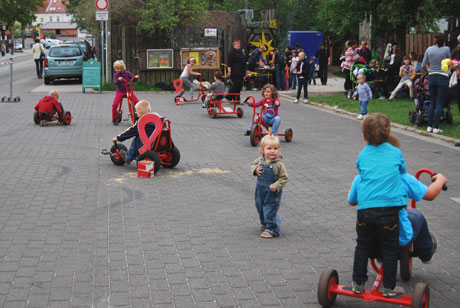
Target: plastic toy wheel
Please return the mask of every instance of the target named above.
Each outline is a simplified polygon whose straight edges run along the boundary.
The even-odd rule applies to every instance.
[[[401,253],[400,262],[400,275],[402,280],[405,281],[409,281],[411,277],[412,258],[411,257],[410,252],[408,247],[405,247]]]
[[[409,113],[409,122],[413,124],[414,123],[415,123],[416,118],[416,114],[414,110],[410,110]]]
[[[216,118],[216,112],[214,108],[212,109],[210,109],[209,114],[212,119]]]
[[[70,112],[68,110],[66,113],[65,111],[63,123],[65,125],[69,125],[71,123],[72,117]]]
[[[180,152],[177,147],[173,146],[174,147],[170,150],[172,151],[166,151],[167,158],[163,160],[161,164],[165,167],[168,168],[173,168],[179,163],[180,159]]]
[[[161,161],[157,153],[150,151],[146,151],[146,152],[138,156],[137,161],[140,161],[146,159],[150,160],[154,162],[154,173],[157,173],[159,170],[161,166]]]
[[[422,126],[424,121],[423,122],[423,117],[419,114],[417,112],[415,122],[416,126]]]
[[[237,115],[238,118],[242,118],[244,113],[242,108],[238,107],[236,111]]]
[[[33,119],[35,124],[39,125],[40,123],[40,118],[38,112],[39,111],[35,111],[34,113],[34,117]]]
[[[453,122],[453,117],[451,112],[450,111],[446,111],[446,123],[448,124],[452,124]]]
[[[327,308],[333,305],[336,299],[337,295],[336,293],[331,293],[330,288],[335,286],[339,284],[339,279],[337,271],[331,268],[326,268],[322,273],[319,281],[317,294],[319,303],[324,307]]]
[[[291,142],[293,137],[293,132],[291,128],[289,128],[285,130],[285,141],[287,142]]]
[[[412,299],[412,303],[411,307],[414,308],[428,308],[429,306],[430,295],[429,288],[425,283],[420,282],[416,284],[413,295]]]
[[[260,138],[259,133],[259,125],[255,124],[254,124],[251,129],[250,136],[250,141],[251,145],[255,147],[259,142]]]
[[[115,165],[120,166],[124,165],[125,163],[124,159],[120,156],[115,154],[116,155],[111,155],[110,157],[112,161]],[[125,145],[118,143],[117,145],[113,145],[110,150],[111,153],[115,153],[117,149],[125,152],[126,154],[127,150],[127,149]]]

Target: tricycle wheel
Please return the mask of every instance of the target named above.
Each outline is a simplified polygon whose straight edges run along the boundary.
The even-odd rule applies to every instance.
[[[260,138],[259,133],[259,125],[254,123],[251,129],[250,136],[250,141],[251,145],[255,147],[259,142]]]
[[[429,304],[430,294],[428,285],[422,282],[420,282],[416,284],[413,295],[412,299],[412,303],[411,307],[414,308],[428,308]]]
[[[64,125],[69,125],[71,123],[72,117],[70,112],[68,111],[66,112],[65,113],[63,119],[64,119],[63,122]]]
[[[285,141],[288,142],[292,141],[293,136],[293,132],[291,128],[289,128],[285,130]]]
[[[212,108],[211,110],[210,108],[209,114],[212,119],[216,118],[216,112],[214,108]]]
[[[242,108],[238,107],[236,111],[237,112],[237,116],[238,118],[242,118],[244,113]]]
[[[137,161],[138,162],[143,160],[146,159],[154,162],[154,173],[157,173],[159,170],[161,166],[161,161],[157,153],[150,151],[146,151],[146,152],[138,156]]]
[[[122,144],[118,143],[117,145],[113,145],[110,150],[111,153],[115,155],[110,155],[110,157],[113,163],[118,166],[121,166],[125,164],[125,161],[119,152],[117,154],[117,150],[120,151],[124,151],[125,155],[127,151],[127,150],[126,146]]]
[[[333,305],[336,299],[337,294],[330,292],[330,289],[335,286],[339,284],[339,279],[337,271],[331,268],[326,268],[322,273],[319,281],[317,294],[319,303],[324,307],[327,308]]]
[[[415,124],[416,114],[414,110],[410,110],[409,113],[409,122],[413,124],[414,122]]]
[[[37,110],[36,112],[35,110],[34,114],[34,118],[33,119],[35,124],[38,124],[36,125],[40,124],[40,117]]]
[[[118,111],[117,114],[116,118],[115,119],[116,122],[119,123],[122,121],[122,111]]]
[[[448,124],[452,124],[453,122],[453,117],[451,112],[450,111],[446,111],[446,123]]]
[[[165,151],[165,152],[167,156],[162,162],[162,165],[167,168],[173,168],[179,163],[180,159],[180,152],[177,147],[173,146],[171,150],[169,151]]]
[[[404,247],[401,253],[400,264],[400,275],[402,280],[405,281],[409,281],[411,277],[411,273],[412,259],[410,253],[410,251],[408,247]]]

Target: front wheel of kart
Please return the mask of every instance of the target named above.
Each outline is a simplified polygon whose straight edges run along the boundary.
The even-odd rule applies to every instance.
[[[126,146],[122,144],[118,143],[117,145],[113,145],[110,150],[110,151],[112,154],[110,157],[113,163],[118,166],[121,166],[125,164],[125,162],[124,158],[120,155],[119,151],[123,151],[125,155],[127,151],[127,150]],[[118,149],[118,153],[117,151]]]
[[[414,110],[410,110],[409,113],[409,122],[412,124],[416,123],[415,122],[416,116],[416,112]]]
[[[452,124],[453,122],[453,117],[451,112],[450,111],[446,111],[446,123],[448,124]]]
[[[143,160],[146,159],[154,162],[154,173],[157,173],[160,169],[161,165],[161,161],[157,153],[150,151],[146,151],[146,152],[138,156],[137,160],[138,162]]]
[[[69,125],[71,123],[72,117],[70,112],[68,111],[66,112],[65,113],[63,119],[63,124],[65,125]]]
[[[216,117],[216,111],[213,107],[211,110],[210,108],[209,114],[212,119],[215,119]]]
[[[412,303],[411,307],[414,308],[428,308],[429,306],[430,294],[428,285],[422,282],[420,282],[416,284],[412,298]]]
[[[237,115],[238,118],[242,118],[244,113],[242,108],[238,107],[236,111]]]
[[[411,257],[410,251],[408,247],[404,247],[401,253],[400,262],[400,275],[402,280],[405,281],[409,281],[411,277],[412,258]]]
[[[285,141],[287,142],[291,142],[293,137],[293,132],[291,128],[289,128],[285,130]]]
[[[422,114],[421,116],[418,112],[416,115],[415,122],[416,126],[418,127],[422,126],[424,121],[423,120]]]
[[[33,119],[35,124],[38,124],[36,125],[40,124],[40,117],[37,110],[36,112],[35,110],[34,114],[34,118]]]
[[[255,147],[259,142],[260,138],[259,134],[260,132],[259,125],[254,123],[251,129],[250,136],[250,141],[251,145]]]
[[[166,167],[167,168],[173,168],[179,163],[180,159],[180,152],[177,147],[173,146],[173,147],[170,151],[166,151],[166,153],[167,157],[161,162],[162,166]]]
[[[337,286],[339,282],[339,279],[337,271],[331,268],[326,268],[322,273],[318,285],[318,292],[317,290],[318,301],[323,307],[327,308],[333,305],[336,299],[337,295],[338,294],[330,292],[330,288]]]

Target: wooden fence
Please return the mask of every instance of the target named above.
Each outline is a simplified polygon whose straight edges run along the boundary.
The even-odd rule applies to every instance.
[[[424,55],[425,52],[427,48],[433,45],[434,45],[434,38],[435,34],[406,34],[406,54],[408,54],[413,51],[417,53],[417,55]]]

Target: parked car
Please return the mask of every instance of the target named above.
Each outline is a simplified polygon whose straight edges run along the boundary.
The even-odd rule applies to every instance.
[[[44,83],[47,84],[56,79],[63,78],[78,78],[80,82],[82,78],[82,69],[83,63],[86,59],[82,50],[77,44],[62,44],[51,46],[44,62]]]
[[[66,41],[63,43],[72,44],[76,44],[81,47],[85,55],[86,59],[89,59],[94,57],[93,50],[93,48],[90,43],[86,40],[78,40],[74,41]]]
[[[14,49],[17,50],[21,50],[23,49],[23,45],[20,43],[19,42],[17,39],[14,39]]]

